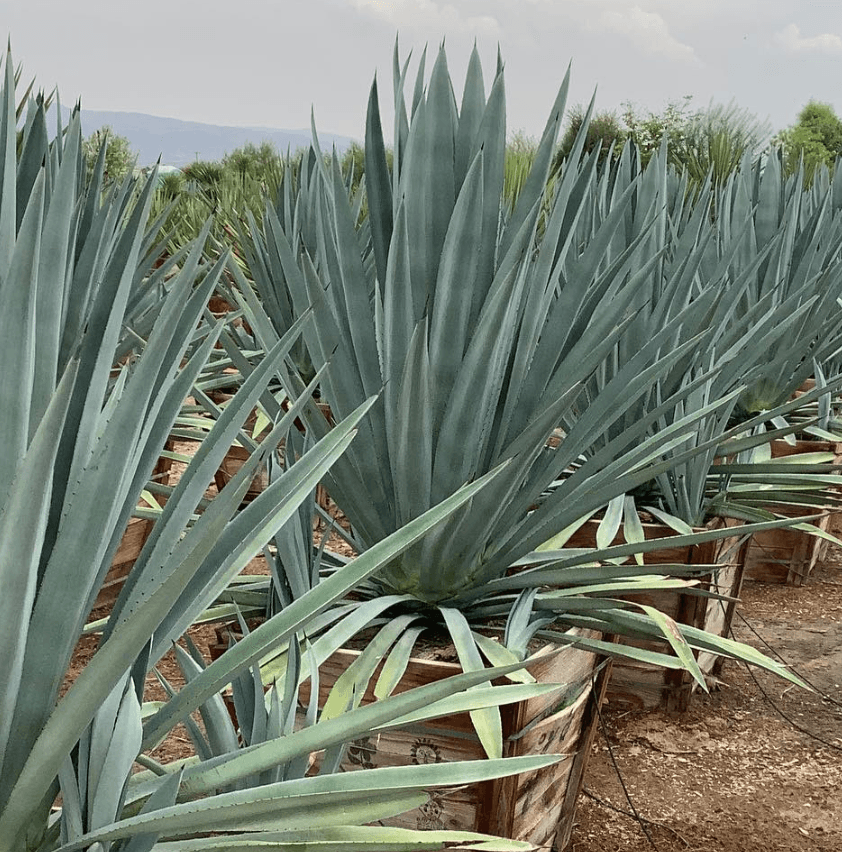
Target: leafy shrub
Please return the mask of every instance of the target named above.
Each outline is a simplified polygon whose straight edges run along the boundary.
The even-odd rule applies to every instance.
[[[109,125],[104,125],[82,141],[82,147],[87,169],[87,180],[91,179],[100,149],[104,145],[106,146],[105,161],[105,180],[117,182],[122,181],[133,167],[138,156],[131,148],[131,143],[126,137],[116,134]]]
[[[669,161],[679,169],[686,170],[691,187],[699,187],[710,173],[715,186],[720,186],[736,170],[747,155],[754,159],[767,144],[770,132],[769,124],[735,103],[721,104],[711,103],[707,108],[691,111],[692,96],[684,96],[681,100],[669,102],[662,113],[649,113],[643,117],[637,115],[632,105],[627,103],[623,118],[628,128],[629,138],[638,146],[643,164],[647,163],[663,139],[667,138]]]
[[[805,185],[811,185],[817,169],[822,166],[832,168],[837,158],[842,152],[842,121],[836,115],[831,105],[811,100],[800,112],[796,124],[780,132],[774,139],[774,144],[782,150],[785,173],[791,174],[797,171],[803,158]]]
[[[222,169],[238,177],[244,186],[248,181],[255,181],[263,186],[276,187],[283,167],[283,158],[272,143],[265,141],[259,145],[249,142],[225,155],[222,160]]]
[[[689,119],[688,111],[692,97],[688,95],[679,100],[670,101],[661,113],[648,112],[644,115],[636,113],[634,105],[630,102],[624,102],[622,118],[628,130],[628,138],[636,144],[640,152],[642,164],[646,165],[666,135],[670,149],[683,141]]]
[[[183,172],[187,179],[205,187],[211,187],[216,185],[222,180],[223,172],[223,167],[221,163],[214,161],[207,161],[197,160],[184,167]]]
[[[591,117],[587,130],[583,152],[587,154],[598,148],[600,162],[604,161],[611,151],[615,157],[619,155],[628,133],[623,127],[620,119],[615,112],[603,110]],[[586,109],[581,105],[575,105],[569,110],[566,128],[555,154],[552,171],[556,171],[570,154],[586,116]]]

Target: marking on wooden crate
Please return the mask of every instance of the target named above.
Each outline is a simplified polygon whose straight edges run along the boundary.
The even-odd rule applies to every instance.
[[[373,758],[377,750],[370,737],[365,737],[354,741],[348,748],[347,756],[350,763],[359,766],[364,769],[371,769],[375,768]]]
[[[419,807],[420,814],[417,818],[417,828],[420,830],[443,830],[445,825],[441,818],[443,811],[443,803],[440,795],[433,792],[428,792],[429,797],[427,802]]]
[[[442,759],[439,747],[433,742],[426,738],[420,738],[411,745],[410,751],[412,763],[418,765],[441,763]]]

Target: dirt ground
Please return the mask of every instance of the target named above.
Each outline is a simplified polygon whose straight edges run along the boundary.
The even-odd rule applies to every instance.
[[[725,663],[721,685],[709,695],[696,695],[689,711],[681,715],[603,710],[604,732],[597,735],[579,804],[578,823],[568,852],[633,852],[656,849],[667,852],[838,852],[842,849],[842,552],[836,551],[819,567],[807,585],[798,588],[746,582],[734,631],[737,638],[769,653],[769,645],[822,695],[806,691],[765,673],[752,672],[733,662]],[[643,820],[643,826],[632,814],[633,809]]]

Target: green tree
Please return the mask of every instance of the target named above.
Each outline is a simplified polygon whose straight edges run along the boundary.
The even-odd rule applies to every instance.
[[[587,154],[598,148],[600,162],[604,161],[611,151],[615,157],[621,150],[627,134],[615,112],[604,110],[593,115],[588,126],[583,151]],[[575,105],[568,112],[566,127],[555,154],[552,171],[556,172],[571,152],[585,119],[586,111],[582,105]]]
[[[692,95],[669,103],[661,113],[638,114],[630,103],[624,104],[623,120],[628,128],[628,136],[638,146],[644,166],[658,148],[663,138],[667,137],[669,161],[677,168],[687,172],[692,186],[699,187],[711,174],[714,185],[721,186],[749,153],[755,159],[768,142],[770,130],[768,123],[732,101],[726,105],[711,102],[707,108],[691,110]]]
[[[222,166],[227,171],[233,172],[240,180],[243,185],[250,179],[268,186],[276,185],[283,166],[283,159],[275,146],[270,141],[264,141],[258,145],[248,142],[229,153],[225,154],[222,160]]]
[[[628,130],[628,138],[636,144],[640,152],[643,165],[647,163],[659,146],[666,135],[670,149],[682,143],[691,117],[689,110],[692,97],[688,95],[679,100],[670,101],[661,113],[650,112],[643,114],[637,112],[635,106],[630,102],[624,102],[622,118]]]
[[[809,185],[812,181],[817,167],[824,166],[832,168],[837,158],[842,152],[842,122],[830,104],[810,100],[798,115],[798,120],[796,124],[780,132],[773,142],[783,150],[784,167],[788,173],[796,172],[803,157],[805,183]]]
[[[130,140],[123,136],[116,134],[109,125],[104,125],[83,140],[83,152],[86,160],[88,180],[91,178],[101,147],[106,145],[105,160],[105,177],[107,181],[122,181],[137,162],[137,153],[132,150]]]

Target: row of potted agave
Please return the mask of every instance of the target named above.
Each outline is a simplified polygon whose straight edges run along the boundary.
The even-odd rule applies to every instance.
[[[412,97],[405,97],[406,66],[395,57],[395,130],[392,165],[386,155],[375,84],[367,118],[365,183],[357,192],[316,145],[267,206],[264,222],[243,224],[240,259],[227,263],[228,295],[238,314],[219,335],[221,349],[195,387],[196,415],[224,416],[208,391],[226,369],[247,382],[261,370],[261,358],[300,334],[305,345],[274,361],[274,388],[262,391],[235,487],[241,490],[266,459],[266,482],[295,468],[315,440],[330,436],[332,422],[310,397],[316,387],[337,421],[368,407],[351,442],[326,473],[323,484],[351,523],[351,543],[364,554],[471,481],[484,485],[458,510],[270,653],[232,684],[239,734],[247,746],[257,745],[276,722],[278,695],[298,695],[308,715],[328,722],[372,697],[383,699],[425,678],[415,669],[419,643],[450,644],[453,658],[422,667],[445,673],[532,662],[510,675],[510,695],[529,688],[525,701],[478,703],[460,720],[457,699],[440,725],[410,715],[373,728],[345,747],[328,748],[311,768],[323,771],[446,762],[465,756],[574,755],[512,780],[488,781],[466,793],[435,793],[394,823],[415,828],[472,828],[564,848],[598,706],[609,679],[609,657],[629,661],[615,682],[625,700],[685,706],[693,687],[705,688],[718,654],[747,659],[792,679],[783,667],[726,638],[748,535],[763,535],[793,523],[778,512],[781,495],[808,517],[832,503],[833,469],[764,460],[762,446],[821,419],[793,425],[792,417],[839,386],[839,380],[787,401],[812,365],[836,353],[842,265],[826,248],[842,217],[818,215],[839,201],[819,179],[807,201],[782,183],[773,160],[758,174],[749,162],[729,186],[691,201],[681,176],[669,170],[665,149],[642,172],[630,147],[613,166],[599,171],[596,156],[582,156],[587,122],[562,173],[548,174],[568,86],[564,82],[540,143],[532,173],[512,206],[500,195],[506,146],[502,66],[487,97],[475,53],[459,106],[441,50],[425,88],[423,66]],[[272,574],[260,608],[282,615],[325,580],[341,574],[342,560],[312,544],[314,499],[281,527],[265,552]],[[258,420],[276,424],[290,397],[306,428],[257,445]],[[256,580],[232,583],[219,605],[255,608]],[[639,509],[666,524],[671,551],[641,522]],[[727,208],[742,230],[718,223]],[[709,517],[746,521],[740,529]],[[535,691],[531,681],[541,676],[549,688]]]
[[[723,655],[746,659],[794,679],[784,668],[726,636],[742,576],[739,558],[753,538],[793,524],[779,509],[781,500],[809,519],[835,503],[833,464],[801,466],[763,458],[763,446],[822,419],[792,420],[839,386],[839,379],[789,400],[812,366],[835,354],[842,319],[835,308],[842,285],[842,264],[825,248],[840,225],[837,195],[819,181],[805,200],[784,183],[773,160],[758,174],[750,162],[728,186],[691,201],[685,181],[668,168],[665,149],[642,172],[630,147],[613,166],[598,171],[596,156],[583,156],[584,131],[560,175],[548,174],[568,86],[563,84],[539,146],[532,174],[512,206],[500,196],[505,152],[505,107],[501,66],[486,97],[477,55],[473,54],[460,107],[441,50],[425,87],[423,65],[412,98],[405,97],[406,66],[396,55],[394,160],[388,164],[375,84],[367,116],[365,182],[357,192],[316,144],[267,207],[263,222],[243,223],[238,261],[228,262],[226,298],[238,310],[220,337],[220,356],[200,379],[191,416],[221,413],[207,391],[227,369],[248,382],[265,354],[300,333],[304,345],[276,366],[274,388],[261,394],[242,473],[251,479],[265,458],[267,482],[296,465],[312,442],[330,435],[332,422],[310,396],[317,387],[337,421],[368,405],[355,437],[322,480],[349,522],[351,545],[364,554],[470,480],[485,484],[463,507],[370,577],[232,684],[239,736],[251,747],[271,728],[272,696],[297,694],[309,717],[327,720],[418,683],[447,673],[536,660],[508,676],[513,691],[546,677],[550,688],[504,709],[490,701],[460,718],[453,702],[440,725],[407,715],[318,757],[320,771],[449,762],[457,758],[519,754],[574,755],[525,775],[455,793],[436,792],[391,824],[430,829],[458,827],[504,834],[539,845],[565,846],[600,699],[612,681],[623,700],[683,707]],[[281,614],[343,567],[343,560],[313,544],[314,499],[275,534],[265,553],[272,576],[262,597],[254,579],[233,583],[218,604]],[[288,430],[283,451],[253,442],[259,419],[276,423],[289,397],[299,406],[306,433]],[[452,646],[451,659],[417,663],[423,643]],[[638,509],[666,525],[672,551],[642,522]],[[623,660],[616,681],[608,677],[609,659]]]
[[[636,642],[630,629],[623,641],[636,647],[631,657],[611,653],[607,643],[617,638],[582,627],[571,627],[560,644],[559,632],[538,628],[524,646],[534,658],[524,679],[565,685],[556,692],[527,699],[497,710],[503,756],[564,753],[565,761],[530,773],[452,790],[430,790],[427,803],[387,823],[396,826],[427,829],[469,829],[564,848],[572,832],[575,808],[603,697],[625,706],[686,710],[692,693],[720,670],[722,656],[691,640],[693,663],[669,660],[667,640],[644,635]],[[593,592],[623,597],[673,620],[689,638],[705,632],[726,640],[754,539],[785,532],[801,543],[789,557],[798,560],[799,549],[828,540],[811,531],[775,528],[745,535],[737,522],[714,518],[703,530],[685,533],[652,517],[639,525],[643,540],[650,543],[642,554],[627,498],[611,505],[598,518],[583,519],[544,544],[536,553],[552,553],[557,561],[560,547],[577,554],[600,552],[602,573],[613,579],[640,575],[652,565],[663,573],[693,570],[694,585],[660,580],[636,592],[608,582]],[[434,631],[429,643],[418,655],[401,630],[414,621],[411,610],[390,618],[381,606],[382,632],[372,629],[358,637],[338,630],[326,640],[314,624],[310,653],[319,670],[313,685],[305,675],[298,689],[301,707],[317,706],[324,719],[343,710],[458,673],[469,658],[453,648],[443,651],[434,645],[450,639]],[[343,771],[483,758],[488,752],[488,721],[473,711],[422,722],[408,718],[348,743],[345,753],[332,757]],[[300,547],[320,510],[315,506],[279,533],[265,553],[272,571],[269,582],[251,577],[231,588],[225,602],[240,602],[241,616],[234,629],[222,628],[216,654],[224,652],[236,633],[248,632],[244,617],[258,613],[267,595],[274,599],[268,613],[290,599],[290,579],[298,569],[309,575],[338,565],[327,552]],[[289,647],[268,654],[250,676],[233,684],[231,730],[248,744],[258,716],[269,711],[254,702],[254,690],[284,682]],[[511,661],[506,648],[517,647],[515,621],[527,635],[530,615],[525,604],[512,612],[504,629],[498,624],[483,632],[471,631],[481,653],[494,664]],[[829,460],[804,441],[783,448],[773,443],[773,453],[812,450],[805,463],[813,468]],[[305,440],[298,431],[288,437],[294,456],[303,449]],[[416,614],[414,632],[425,629],[423,613]],[[818,527],[823,529],[831,507],[825,506]],[[443,620],[452,628],[459,619],[453,612]],[[706,532],[715,534],[707,541],[693,542]],[[578,585],[577,596],[588,595],[589,588]],[[535,559],[517,567],[528,573]],[[352,596],[349,606],[361,604],[360,596]],[[818,473],[821,482],[838,474]],[[297,527],[297,547],[290,527]],[[826,497],[827,488],[813,492]],[[340,637],[350,640],[339,648]]]
[[[640,523],[633,498],[621,495],[611,501],[600,519],[580,518],[514,565],[518,573],[519,606],[490,608],[490,615],[509,622],[489,631],[505,641],[490,643],[452,612],[439,608],[454,639],[469,629],[471,642],[456,647],[456,660],[421,661],[412,657],[412,633],[399,633],[413,623],[416,637],[426,625],[424,613],[389,615],[378,605],[374,624],[400,625],[400,630],[375,634],[372,652],[337,647],[338,638],[353,639],[347,627],[311,651],[319,664],[319,704],[329,716],[340,708],[449,675],[478,660],[470,643],[492,663],[512,662],[511,649],[549,640],[529,676],[567,685],[560,697],[541,695],[493,712],[493,721],[476,712],[420,725],[409,720],[353,742],[342,760],[345,769],[444,761],[484,756],[497,735],[503,744],[499,754],[564,753],[575,757],[523,777],[499,779],[459,793],[432,792],[427,803],[392,824],[422,828],[466,828],[539,842],[566,843],[600,702],[608,687],[613,702],[684,709],[693,691],[720,666],[724,641],[707,646],[699,630],[724,638],[728,634],[748,554],[770,551],[769,537],[791,536],[793,544],[785,573],[756,572],[758,578],[784,580],[805,575],[802,552],[808,551],[813,565],[824,537],[770,523],[747,537],[731,520],[714,519],[705,530],[685,528],[676,517],[650,506],[650,523]],[[715,475],[740,473],[738,451],[751,454],[751,464],[779,464],[778,472],[776,499],[789,499],[790,505],[774,507],[797,515],[822,510],[817,529],[825,529],[834,498],[838,444],[778,439],[748,447],[737,429],[731,446],[723,449]],[[565,596],[564,584],[577,597],[565,606],[568,620],[587,594],[631,599],[668,632],[675,621],[693,645],[691,655],[668,656],[670,642],[621,611],[614,612],[626,637],[638,635],[634,652],[615,658],[612,678],[605,640],[614,640],[587,611],[561,642],[575,645],[563,652],[548,651],[561,636],[540,619],[541,607],[558,613],[551,596]],[[328,553],[314,554],[309,540],[315,510],[297,518],[297,537],[288,526],[275,536],[274,547],[266,552],[273,570],[269,592],[279,607],[294,598],[292,577],[297,570],[305,588],[330,564]],[[243,426],[244,445],[253,447],[271,419],[265,399]],[[287,664],[287,655],[275,653],[252,675],[261,682],[278,682]],[[274,456],[280,469],[293,462],[307,447],[299,423],[295,433],[287,436],[290,455]],[[193,405],[182,420],[181,438],[201,435],[201,407]],[[241,698],[238,713],[240,735],[246,738],[259,708]],[[215,480],[222,488],[250,452],[240,459],[227,458]],[[254,581],[238,585],[231,598],[254,608]],[[555,583],[562,586],[538,601],[522,592]],[[229,399],[211,393],[204,397],[213,416]],[[252,480],[252,500],[271,476],[264,471]],[[738,482],[745,508],[753,479],[748,475]],[[597,548],[601,551],[599,572],[588,564]],[[523,578],[537,570],[538,583],[524,585]],[[304,683],[300,697],[306,706],[311,699]],[[550,438],[546,451],[554,451],[560,442]],[[658,571],[656,578],[640,576],[646,569]],[[813,390],[807,404],[823,397]],[[235,683],[235,695],[250,687]],[[351,626],[368,623],[357,615]],[[562,546],[576,556],[560,556]],[[659,539],[672,537],[669,549]],[[682,573],[686,580],[664,579]],[[765,462],[766,454],[782,461]],[[792,465],[800,451],[802,464]],[[322,403],[318,417],[329,411]]]
[[[725,431],[699,432],[699,424],[726,420],[741,385],[710,388],[710,373],[693,360],[700,328],[685,336],[701,303],[714,316],[722,303],[711,289],[693,287],[694,299],[649,336],[641,300],[667,220],[648,222],[646,193],[660,181],[599,181],[571,168],[542,203],[562,98],[556,106],[534,173],[513,209],[502,210],[497,186],[505,143],[501,68],[486,103],[474,61],[461,110],[456,110],[443,58],[396,134],[397,169],[389,171],[375,109],[370,114],[365,215],[321,157],[311,159],[313,202],[289,204],[288,233],[273,234],[271,267],[288,277],[298,315],[277,345],[239,266],[229,268],[247,322],[222,330],[204,310],[228,261],[204,259],[207,235],[159,267],[160,227],[146,228],[155,181],[103,191],[104,150],[90,184],[82,176],[80,116],[50,142],[44,102],[14,105],[14,68],[8,56],[0,99],[0,254],[4,364],[0,511],[0,608],[9,641],[0,671],[0,850],[92,848],[117,842],[137,850],[170,841],[202,850],[266,842],[298,848],[357,839],[363,849],[443,845],[466,837],[382,832],[363,824],[416,808],[414,827],[451,824],[445,800],[424,790],[493,780],[522,769],[553,772],[494,789],[492,804],[515,803],[511,834],[563,844],[579,768],[562,756],[591,730],[573,712],[583,704],[594,714],[607,666],[593,675],[595,660],[610,653],[687,668],[703,684],[694,649],[743,656],[786,676],[776,663],[624,599],[635,592],[692,588],[700,567],[612,564],[647,544],[618,545],[595,564],[593,550],[537,550],[562,529],[721,445]],[[160,510],[144,547],[103,624],[100,647],[63,696],[58,695],[88,613],[185,397],[227,358],[243,379],[172,491],[160,480],[146,489]],[[265,544],[272,572],[271,617],[208,667],[180,649],[187,684],[164,702],[144,702],[145,681],[163,655],[221,594],[230,603],[257,591],[231,581]],[[345,762],[375,767],[367,740],[466,710],[481,753],[496,758],[526,742],[543,756],[438,763],[431,735],[413,738],[408,767],[333,773]],[[347,564],[312,546],[313,493],[321,480],[350,520],[359,556]],[[419,642],[445,629],[464,674],[394,695]],[[203,494],[257,401],[273,425],[258,450],[210,503]],[[163,765],[149,754],[180,721],[197,737],[196,759]],[[317,708],[319,668],[365,628],[370,633]],[[240,736],[221,725],[219,690],[232,682]],[[733,427],[734,453],[762,443],[750,418]],[[313,371],[294,373],[285,358],[303,332]],[[547,666],[550,684],[535,685],[523,662],[534,647],[550,647],[530,667]],[[664,653],[608,641],[619,634],[668,641]],[[269,485],[240,511],[243,496],[265,457]],[[332,426],[309,397],[318,385],[338,422]],[[663,267],[670,283],[683,281],[687,257]],[[489,687],[487,662],[516,681]],[[509,727],[505,707],[533,701]],[[140,350],[115,377],[109,368],[135,347]],[[361,706],[377,667],[376,702]],[[285,416],[275,387],[296,398]],[[710,398],[693,414],[684,410],[692,396]],[[753,316],[775,314],[762,295]],[[554,428],[564,432],[556,448],[545,446]],[[475,819],[490,809],[480,796]]]

